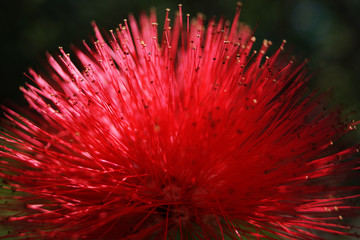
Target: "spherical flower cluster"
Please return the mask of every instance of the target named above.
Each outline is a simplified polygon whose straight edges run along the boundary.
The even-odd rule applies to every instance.
[[[201,15],[191,21],[189,15],[183,16],[181,5],[172,25],[168,9],[163,29],[159,30],[155,13],[140,16],[139,25],[131,15],[114,31],[102,35],[94,23],[96,39],[92,47],[86,43],[70,56],[61,48],[59,57],[48,56],[49,71],[41,75],[30,69],[30,78],[35,82],[21,89],[33,111],[28,114],[6,109],[6,118],[3,123],[0,170],[4,190],[13,190],[13,194],[3,194],[1,208],[2,223],[12,229],[4,238],[59,239],[321,239],[322,234],[354,235],[342,221],[348,213],[354,215],[357,209],[348,202],[357,195],[358,188],[340,184],[350,175],[355,175],[359,164],[356,146],[343,147],[334,143],[347,132],[356,128],[356,122],[346,121],[337,109],[327,108],[329,97],[325,94],[315,93],[307,90],[308,75],[305,66],[306,62],[296,63],[283,53],[285,42],[270,56],[265,55],[272,43],[265,39],[258,52],[251,49],[255,39],[249,27],[239,22],[240,5],[231,24],[223,19],[211,19],[206,25]]]

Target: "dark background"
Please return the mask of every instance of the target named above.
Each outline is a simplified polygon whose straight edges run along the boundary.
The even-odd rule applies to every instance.
[[[255,47],[259,47],[264,37],[274,42],[273,51],[280,44],[282,39],[287,39],[288,46],[298,58],[310,58],[310,69],[315,72],[319,66],[320,71],[313,79],[312,84],[314,88],[319,88],[323,90],[334,88],[333,102],[341,104],[348,110],[355,110],[360,108],[360,52],[359,48],[360,14],[360,0],[275,0],[271,1],[251,0],[243,0],[244,6],[240,19],[254,28],[259,21],[255,35],[258,40]],[[148,11],[150,7],[155,7],[157,11],[159,24],[163,21],[165,8],[171,8],[173,14],[177,8],[178,0],[126,0],[14,0],[10,1],[1,1],[0,9],[0,82],[0,104],[7,104],[13,102],[26,105],[18,88],[28,80],[23,73],[28,71],[29,66],[38,69],[45,63],[45,52],[48,51],[53,54],[58,54],[58,45],[70,51],[70,44],[81,45],[82,39],[89,39],[92,34],[91,21],[95,20],[102,29],[113,29],[132,11],[137,17],[141,10]],[[193,16],[199,11],[209,17],[223,15],[230,20],[234,15],[236,1],[230,0],[199,0],[183,0],[184,13],[189,13]]]

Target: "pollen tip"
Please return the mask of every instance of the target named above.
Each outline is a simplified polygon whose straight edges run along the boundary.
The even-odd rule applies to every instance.
[[[269,41],[266,39],[263,40],[263,45],[264,47],[268,47],[269,45]]]

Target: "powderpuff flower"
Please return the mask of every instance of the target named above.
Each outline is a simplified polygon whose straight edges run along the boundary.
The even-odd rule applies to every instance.
[[[272,42],[264,40],[258,52],[251,49],[256,39],[248,26],[239,23],[240,4],[232,24],[222,19],[211,19],[206,26],[201,14],[191,21],[189,15],[183,16],[181,4],[172,24],[167,10],[163,29],[159,30],[155,13],[140,16],[139,25],[131,14],[115,31],[102,34],[94,23],[96,40],[92,46],[84,42],[82,47],[74,49],[74,56],[70,56],[61,47],[59,57],[48,56],[49,70],[41,75],[31,69],[29,77],[36,83],[21,89],[33,112],[20,114],[6,107],[2,134],[0,176],[3,180],[2,224],[12,229],[4,238],[57,239],[312,239],[322,239],[321,231],[326,234],[354,235],[342,221],[347,215],[353,215],[357,208],[348,201],[357,197],[358,187],[341,184],[349,176],[355,176],[359,163],[356,146],[341,147],[337,142],[347,132],[356,128],[356,122],[347,121],[335,108],[325,108],[329,103],[328,95],[307,91],[307,83],[310,77],[304,63],[294,63],[284,51],[285,40],[271,56],[265,55]],[[5,190],[15,192],[6,195]]]

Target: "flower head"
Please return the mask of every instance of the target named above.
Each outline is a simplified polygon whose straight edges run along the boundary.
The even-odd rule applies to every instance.
[[[283,53],[285,42],[269,57],[265,55],[272,43],[265,39],[259,51],[251,50],[255,39],[249,27],[238,22],[240,6],[232,23],[212,19],[205,25],[201,15],[190,21],[190,16],[183,17],[181,5],[172,25],[167,10],[164,28],[159,31],[155,13],[148,16],[142,15],[138,24],[131,15],[118,29],[102,35],[94,23],[96,40],[91,48],[86,42],[81,49],[74,49],[74,58],[61,49],[59,57],[47,56],[51,70],[43,76],[30,69],[31,79],[36,83],[21,89],[34,112],[27,118],[10,109],[6,110],[6,131],[2,132],[4,143],[0,151],[2,157],[0,177],[4,179],[4,187],[23,193],[8,197],[8,202],[0,207],[8,211],[3,223],[16,227],[8,236],[27,237],[38,239],[57,237],[61,239],[222,239],[251,239],[264,237],[268,239],[320,239],[318,232],[351,235],[347,226],[341,223],[342,218],[357,209],[346,201],[355,197],[355,187],[345,187],[339,183],[355,170],[359,163],[355,147],[335,147],[334,143],[348,131],[355,128],[355,123],[344,121],[336,109],[325,109],[329,99],[326,95],[309,92],[306,87],[309,76],[303,63],[296,64]]]

